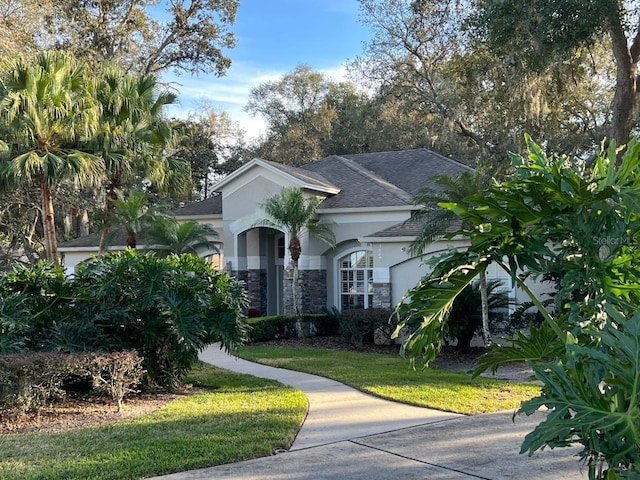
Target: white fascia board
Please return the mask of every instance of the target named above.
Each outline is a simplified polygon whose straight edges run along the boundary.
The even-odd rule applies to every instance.
[[[58,252],[66,252],[70,253],[79,252],[100,252],[99,246],[87,246],[83,247],[58,247]],[[102,253],[106,253],[123,251],[127,248],[127,245],[109,245],[108,247],[103,249]],[[142,250],[147,248],[147,245],[141,244],[137,244],[136,250]]]
[[[96,246],[86,246],[84,247],[58,247],[58,251],[61,252],[67,252],[71,253],[76,252],[98,252],[100,247]],[[123,246],[121,247],[116,247],[124,250],[127,247]]]
[[[270,172],[282,177],[289,182],[299,186],[300,188],[318,191],[323,193],[336,194],[340,192],[338,188],[320,185],[313,183],[306,182],[293,175],[270,164],[258,158],[255,158],[245,165],[234,171],[219,182],[213,186],[213,191],[221,192],[223,187],[255,167],[260,167],[265,169]]]
[[[361,244],[370,243],[402,243],[411,242],[415,240],[417,236],[397,236],[395,237],[360,237],[357,239]]]
[[[363,236],[365,237],[358,237],[357,240],[361,243],[398,243],[413,242],[416,238],[416,236],[374,237]],[[450,239],[439,238],[433,241],[432,244],[441,243],[454,242],[458,242],[468,240],[466,236],[458,235]]]
[[[410,212],[416,209],[411,205],[402,205],[400,206],[367,207],[339,208],[319,208],[316,210],[318,214],[323,214],[327,215],[336,214],[364,213],[368,214],[378,212]]]
[[[222,221],[222,214],[206,214],[202,215],[176,215],[176,218],[182,221],[194,220],[197,221],[215,221],[219,220]]]

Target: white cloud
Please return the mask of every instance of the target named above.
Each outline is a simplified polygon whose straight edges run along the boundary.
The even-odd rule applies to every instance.
[[[260,118],[251,116],[243,110],[248,101],[251,89],[264,82],[278,80],[285,72],[273,72],[265,71],[245,65],[238,65],[234,64],[228,71],[226,76],[222,77],[209,76],[193,77],[182,76],[178,77],[168,75],[165,79],[178,93],[178,104],[171,106],[167,109],[167,115],[179,118],[186,118],[191,113],[196,112],[201,103],[206,103],[228,114],[232,120],[244,130],[248,139],[254,139],[265,133],[266,123]]]
[[[227,113],[233,121],[245,131],[248,141],[261,137],[266,131],[266,122],[259,116],[253,117],[244,111],[252,89],[263,83],[277,81],[286,73],[293,71],[294,67],[287,71],[268,71],[245,64],[233,64],[224,77],[207,76],[195,77],[167,75],[163,80],[178,92],[178,103],[167,108],[167,115],[171,117],[184,118],[197,111],[199,106],[205,103]],[[347,71],[345,65],[317,69],[331,80],[337,82],[347,80]]]

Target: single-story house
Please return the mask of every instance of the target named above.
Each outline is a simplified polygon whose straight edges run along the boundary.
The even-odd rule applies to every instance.
[[[252,309],[264,315],[292,312],[292,305],[286,305],[284,300],[291,297],[284,291],[291,286],[287,232],[256,225],[266,216],[261,206],[269,196],[280,193],[283,187],[300,187],[306,195],[315,195],[322,199],[318,213],[319,221],[332,222],[337,245],[333,250],[320,241],[303,235],[299,270],[304,296],[301,300],[303,312],[318,312],[334,306],[341,310],[353,308],[392,307],[400,301],[407,290],[416,284],[427,271],[423,256],[412,256],[409,248],[419,230],[419,225],[405,223],[415,208],[413,197],[423,187],[438,188],[434,183],[435,176],[442,174],[454,176],[473,169],[461,163],[425,149],[329,156],[298,168],[260,159],[252,160],[220,181],[214,188],[217,194],[205,200],[189,204],[174,211],[179,220],[194,220],[209,224],[218,232],[219,252],[215,259],[221,267],[246,282]],[[64,256],[65,266],[69,269],[97,253],[97,245],[87,240],[77,239],[61,244],[59,250]],[[465,239],[434,242],[424,254],[432,255],[445,250],[450,246],[465,248]],[[506,277],[497,268],[489,272],[490,277]]]

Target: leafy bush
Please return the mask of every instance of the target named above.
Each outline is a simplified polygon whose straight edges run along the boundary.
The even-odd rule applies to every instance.
[[[525,437],[521,451],[532,453],[547,446],[556,447],[575,445],[577,439],[583,448],[579,456],[588,464],[590,472],[598,472],[595,478],[620,479],[640,478],[640,391],[637,387],[640,383],[640,313],[635,313],[628,318],[609,306],[610,327],[594,333],[597,342],[581,345],[574,341],[568,342],[565,347],[565,355],[554,362],[532,363],[536,378],[544,383],[541,395],[523,403],[520,412],[529,415],[541,408],[550,408],[547,418]]]
[[[269,316],[248,318],[245,322],[250,326],[249,341],[254,342],[266,341],[281,338],[296,338],[296,331],[295,327],[296,319],[296,315],[282,315],[278,316]]]
[[[5,414],[19,414],[38,410],[47,403],[54,399],[64,396],[63,384],[65,379],[78,370],[77,359],[67,354],[50,352],[33,352],[26,354],[6,354],[0,355],[0,410]]]
[[[361,346],[364,342],[373,343],[375,331],[380,328],[383,332],[387,332],[389,337],[395,328],[395,324],[391,325],[391,310],[383,308],[372,308],[368,309],[352,309],[343,311],[337,314],[340,332],[348,342]]]
[[[206,260],[189,254],[159,258],[151,254],[139,254],[129,249],[123,252],[106,255],[79,266],[72,281],[76,294],[74,306],[78,313],[77,321],[57,330],[57,347],[67,350],[95,350],[118,351],[136,349],[142,356],[149,386],[156,385],[171,389],[197,361],[199,352],[209,344],[220,341],[225,349],[232,350],[245,340],[246,330],[242,312],[246,310],[246,297],[242,284],[225,273],[214,270]]]
[[[67,386],[82,379],[89,379],[95,393],[108,393],[120,411],[123,399],[126,394],[134,391],[133,387],[139,384],[142,374],[141,364],[143,359],[134,351],[108,353],[79,353],[73,354],[57,352],[33,352],[18,354],[0,354],[0,412],[11,415],[17,415],[28,412],[37,411],[52,401],[64,397],[67,392]]]
[[[0,278],[0,352],[46,351],[51,350],[72,352],[91,351],[110,352],[136,350],[144,359],[147,385],[172,388],[197,360],[198,354],[207,344],[220,341],[226,350],[232,350],[246,338],[246,328],[242,313],[246,308],[246,297],[242,283],[222,272],[216,271],[205,260],[189,254],[161,258],[129,250],[124,252],[105,255],[79,266],[73,278],[65,278],[63,270],[47,262],[40,262],[32,267],[19,265]]]
[[[254,342],[266,341],[281,338],[297,338],[296,321],[297,317],[294,315],[278,315],[274,316],[255,317],[247,319],[246,322],[250,326],[249,341]],[[333,332],[332,319],[326,314],[303,314],[302,319],[303,324],[313,324],[312,328],[317,335],[325,335]]]
[[[63,269],[47,261],[42,261],[32,266],[16,263],[10,271],[4,272],[0,277],[0,352],[18,352],[28,350],[48,350],[51,333],[55,326],[73,318],[75,313],[71,307],[73,296],[70,284],[66,281]]]
[[[557,447],[574,442],[584,445],[583,455],[588,461],[590,479],[640,478],[638,447],[640,427],[638,405],[638,346],[640,318],[637,309],[640,304],[640,216],[638,212],[640,197],[640,141],[633,138],[622,151],[612,141],[589,164],[563,156],[549,157],[527,136],[527,156],[512,155],[514,171],[511,179],[494,183],[484,191],[456,203],[443,204],[469,225],[445,236],[449,239],[459,235],[469,238],[468,248],[463,251],[451,250],[439,258],[431,273],[407,293],[397,309],[404,321],[400,328],[410,328],[411,332],[402,349],[414,360],[433,361],[446,331],[448,313],[455,298],[491,263],[498,264],[529,297],[544,319],[538,327],[532,326],[530,337],[520,334],[507,345],[493,345],[475,373],[511,360],[528,360],[543,383],[543,395],[531,403],[525,403],[519,412],[529,414],[542,404],[550,409],[546,418],[525,440],[523,451],[533,452],[546,446]],[[555,284],[555,309],[549,309],[524,281],[532,275],[552,280]]]
[[[455,339],[457,342],[457,348],[464,353],[469,353],[472,339],[480,330],[482,326],[481,301],[480,287],[478,283],[474,283],[469,285],[456,297],[451,308],[447,336],[450,339]],[[507,293],[500,289],[502,285],[501,280],[491,280],[487,282],[487,291],[490,317],[495,318],[500,309],[506,309],[509,305],[509,299]]]

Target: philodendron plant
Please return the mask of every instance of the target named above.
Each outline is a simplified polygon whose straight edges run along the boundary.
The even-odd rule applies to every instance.
[[[430,362],[438,353],[447,325],[449,311],[456,296],[493,262],[509,273],[513,282],[526,292],[544,317],[544,323],[502,345],[494,344],[479,362],[476,374],[512,360],[526,360],[543,383],[541,395],[521,405],[519,413],[530,414],[543,406],[549,409],[547,417],[524,440],[521,451],[531,453],[543,448],[582,444],[581,458],[588,464],[590,479],[635,478],[640,474],[640,313],[635,313],[640,301],[640,143],[634,138],[622,152],[613,145],[601,151],[590,165],[565,157],[549,157],[527,136],[528,156],[511,155],[515,171],[512,177],[458,203],[440,204],[464,220],[463,227],[449,236],[466,236],[471,244],[466,251],[451,251],[441,257],[431,273],[410,290],[395,310],[401,321],[396,332],[409,332],[402,351],[414,361]],[[535,275],[554,284],[554,310],[550,309],[528,286],[525,279]]]

